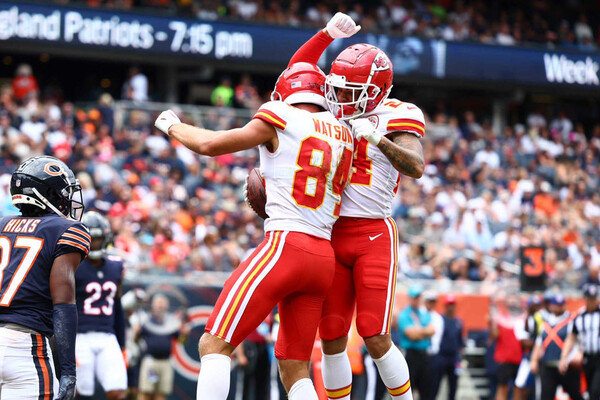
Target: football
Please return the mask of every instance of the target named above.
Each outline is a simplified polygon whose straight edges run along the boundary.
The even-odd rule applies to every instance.
[[[247,181],[247,202],[248,204],[258,216],[264,219],[269,218],[265,211],[266,199],[266,191],[264,181],[261,175],[259,168],[254,168],[249,173]]]

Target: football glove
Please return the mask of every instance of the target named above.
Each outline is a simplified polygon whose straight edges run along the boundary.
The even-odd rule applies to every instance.
[[[342,38],[347,38],[352,36],[358,32],[361,28],[361,26],[356,24],[352,18],[346,14],[338,12],[330,19],[325,28],[327,32],[333,39]]]
[[[75,396],[76,381],[76,377],[72,375],[65,375],[60,377],[59,389],[58,394],[56,400],[73,400]]]
[[[171,110],[166,110],[161,113],[156,120],[154,124],[156,128],[163,132],[164,134],[169,135],[169,128],[173,125],[181,122],[178,116]]]
[[[249,175],[247,175],[245,179],[245,182],[243,186],[243,195],[245,203],[251,208],[252,208],[249,201],[248,196],[248,179]]]
[[[365,139],[370,143],[374,145],[378,145],[382,138],[382,134],[368,119],[364,118],[357,118],[359,119],[350,120],[349,122],[352,127],[352,132],[354,136],[357,140]]]

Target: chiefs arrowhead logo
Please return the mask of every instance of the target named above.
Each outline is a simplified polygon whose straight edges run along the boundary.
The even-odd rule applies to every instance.
[[[372,115],[372,116],[367,117],[368,121],[376,128],[378,127],[379,121],[378,117],[376,115]]]
[[[373,65],[375,66],[377,70],[385,70],[389,69],[389,66],[390,62],[388,58],[384,53],[380,52],[376,55],[376,56],[373,61]]]

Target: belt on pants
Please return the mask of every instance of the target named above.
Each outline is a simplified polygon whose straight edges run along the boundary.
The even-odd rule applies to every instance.
[[[0,328],[4,328],[28,334],[40,335],[46,337],[46,335],[44,335],[35,330],[32,329],[18,324],[6,322],[0,322]]]

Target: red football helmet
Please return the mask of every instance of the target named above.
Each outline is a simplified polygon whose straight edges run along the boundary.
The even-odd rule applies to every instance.
[[[300,103],[308,103],[317,105],[322,107],[326,110],[328,109],[324,94],[325,74],[317,65],[303,62],[293,64],[283,71],[276,82],[275,87],[271,95],[271,100],[280,100],[292,105]]]
[[[351,119],[373,110],[385,100],[389,94],[392,87],[393,75],[393,66],[387,55],[377,47],[367,44],[356,44],[350,46],[341,52],[333,62],[330,72],[326,80],[326,99],[332,113],[340,119]],[[342,98],[340,90],[346,90]]]

